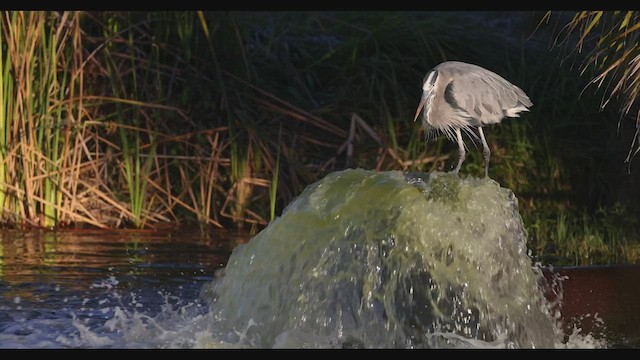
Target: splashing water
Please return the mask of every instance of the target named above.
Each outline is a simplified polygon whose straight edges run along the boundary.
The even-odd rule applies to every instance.
[[[532,264],[527,254],[526,237],[514,194],[490,179],[463,179],[447,173],[411,174],[394,171],[380,173],[359,169],[333,172],[309,187],[285,209],[284,213],[250,241],[234,250],[222,277],[203,289],[203,295],[211,300],[211,308],[220,318],[219,326],[240,331],[244,328],[252,344],[261,347],[462,347],[551,348],[560,342],[562,333],[541,290],[542,274]]]
[[[12,305],[0,305],[7,326],[0,325],[0,347],[185,348],[284,348],[503,348],[602,347],[604,343],[575,331],[566,338],[553,305],[543,295],[550,288],[540,270],[527,255],[526,236],[513,193],[489,179],[460,178],[447,173],[409,174],[393,171],[379,173],[360,169],[352,169],[332,173],[308,187],[267,227],[247,243],[236,247],[223,271],[202,287],[199,299],[195,293],[200,287],[174,295],[164,291],[123,294],[121,286],[133,279],[129,276],[110,276],[91,285],[91,296],[63,297],[59,312],[23,311],[18,308],[29,305],[16,295]],[[160,310],[150,310],[154,303]]]

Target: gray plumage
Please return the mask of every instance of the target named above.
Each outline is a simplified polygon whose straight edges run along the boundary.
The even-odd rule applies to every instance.
[[[457,174],[465,158],[465,147],[462,139],[461,130],[477,138],[471,128],[477,128],[482,142],[485,164],[485,176],[488,176],[488,171],[490,152],[482,129],[484,125],[499,123],[504,117],[519,117],[519,112],[528,111],[533,104],[523,90],[509,82],[495,73],[476,65],[455,61],[446,61],[433,68],[424,78],[422,98],[416,111],[414,122],[423,112],[422,126],[428,133],[434,131],[444,133],[449,139],[458,143],[460,153],[457,166],[453,171]]]

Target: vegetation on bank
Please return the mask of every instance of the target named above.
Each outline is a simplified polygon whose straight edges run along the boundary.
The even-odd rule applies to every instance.
[[[534,102],[531,112],[488,129],[486,138],[492,150],[490,176],[517,195],[534,255],[544,262],[581,264],[640,261],[638,226],[638,170],[627,173],[623,163],[633,134],[624,128],[619,135],[616,108],[599,109],[603,93],[584,89],[589,80],[559,60],[557,51],[549,51],[548,39],[505,36],[505,30],[471,21],[460,22],[456,13],[244,13],[182,12],[3,12],[0,42],[0,197],[3,224],[16,227],[150,227],[169,222],[192,222],[204,227],[261,229],[308,185],[334,170],[357,167],[380,170],[445,171],[456,161],[457,147],[443,138],[427,143],[418,123],[411,122],[421,93],[420,82],[430,68],[443,60],[462,60],[490,68],[523,88]],[[483,177],[482,151],[471,150],[460,174]],[[540,19],[533,13],[528,19],[534,26]]]

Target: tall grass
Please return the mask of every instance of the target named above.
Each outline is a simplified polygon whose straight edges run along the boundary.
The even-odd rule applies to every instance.
[[[555,32],[556,38],[555,44],[570,54],[577,52],[586,54],[580,58],[580,68],[583,73],[589,71],[590,84],[604,90],[599,106],[603,108],[609,103],[613,103],[621,115],[618,123],[624,132],[630,132],[623,126],[627,119],[635,119],[635,129],[632,133],[630,147],[626,160],[630,168],[632,158],[640,152],[640,109],[639,104],[640,88],[640,50],[637,45],[640,34],[640,11],[579,11],[574,13],[572,18],[562,27]],[[543,20],[548,22],[553,14],[549,11]],[[615,99],[621,101],[611,101]]]
[[[638,227],[638,219],[627,214],[616,212],[623,209],[618,206],[613,209],[601,209],[595,214],[590,214],[586,211],[579,214],[568,212],[558,213],[555,218],[549,218],[539,215],[527,226],[532,240],[530,243],[536,259],[544,263],[550,263],[556,266],[579,265],[596,265],[612,263],[638,263],[640,259],[640,245],[637,240],[634,228]]]
[[[0,93],[2,141],[0,180],[0,201],[3,205],[3,217],[18,222],[24,222],[35,226],[52,227],[57,224],[78,219],[92,223],[91,219],[82,216],[78,217],[71,199],[77,185],[73,176],[77,170],[77,158],[73,156],[72,149],[83,135],[73,127],[82,121],[82,75],[81,70],[82,54],[80,30],[77,13],[19,12],[2,13],[2,54],[1,59],[2,89]]]
[[[129,192],[130,206],[133,217],[132,220],[136,227],[144,227],[146,220],[143,216],[143,210],[149,211],[145,206],[147,184],[155,152],[155,144],[152,139],[149,149],[149,152],[143,161],[140,151],[143,148],[140,143],[140,136],[136,133],[134,143],[130,145],[125,129],[120,127],[120,134],[123,147],[124,167],[124,172]]]
[[[172,194],[166,179],[153,179],[166,169],[154,152],[155,142],[143,145],[141,135],[154,133],[139,127],[153,120],[157,124],[160,115],[186,117],[179,109],[156,102],[145,102],[138,99],[166,97],[161,75],[167,68],[161,66],[158,58],[139,57],[146,49],[140,50],[132,31],[135,27],[130,18],[122,31],[118,16],[108,15],[104,27],[99,27],[100,38],[81,28],[94,20],[82,12],[33,12],[15,11],[2,13],[2,30],[0,34],[0,201],[5,224],[47,227],[87,224],[100,227],[127,225],[144,226],[149,221],[169,221],[165,213],[171,214],[175,206],[182,206],[188,211],[195,210],[183,199],[184,193]],[[174,152],[186,143],[171,133],[161,138],[174,144]],[[216,174],[203,182],[215,183],[220,175]],[[129,202],[121,202],[122,193],[129,195]],[[215,220],[207,219],[208,223],[220,226]],[[155,196],[159,192],[169,200]],[[129,52],[121,52],[123,45]]]
[[[625,232],[605,231],[606,221],[593,228],[580,221],[612,210],[616,185],[611,168],[617,129],[602,119],[615,115],[607,110],[600,113],[597,100],[602,94],[581,93],[586,84],[540,42],[505,37],[502,30],[461,21],[457,13],[374,13],[352,12],[271,13],[197,12],[130,12],[42,13],[3,12],[1,67],[0,150],[0,196],[6,221],[50,226],[70,224],[153,227],[158,223],[194,221],[204,227],[249,227],[254,231],[265,225],[306,186],[331,171],[351,167],[421,171],[448,170],[457,159],[457,147],[442,137],[427,142],[418,122],[411,121],[421,93],[420,81],[429,69],[443,60],[469,61],[493,70],[522,87],[535,102],[531,112],[518,119],[509,119],[485,132],[492,151],[490,175],[517,194],[533,248],[541,255],[552,240],[557,251],[574,252],[573,260],[582,261],[602,244],[633,257],[633,240]],[[483,176],[482,152],[470,150],[461,174]]]

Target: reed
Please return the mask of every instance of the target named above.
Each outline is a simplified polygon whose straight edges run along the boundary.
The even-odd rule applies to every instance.
[[[9,217],[14,221],[50,228],[59,223],[77,219],[73,209],[64,208],[65,201],[74,206],[68,197],[74,193],[77,185],[74,180],[76,161],[72,150],[80,134],[75,127],[83,120],[82,105],[82,48],[78,14],[69,12],[61,14],[35,11],[31,12],[12,11],[2,13],[2,55],[1,60],[2,90],[0,94],[2,141],[0,180],[2,184],[0,201],[3,205],[3,217]]]
[[[506,39],[500,30],[461,23],[454,13],[254,13],[184,12],[121,12],[49,13],[4,12],[2,27],[0,108],[0,195],[4,221],[40,225],[88,224],[105,227],[152,227],[161,222],[195,221],[202,226],[260,229],[309,184],[334,170],[352,167],[414,171],[448,170],[457,157],[456,145],[441,137],[427,141],[419,123],[411,121],[420,96],[420,80],[432,66],[447,59],[474,62],[499,73],[525,89],[535,103],[531,113],[506,121],[486,132],[492,152],[491,177],[515,192],[536,254],[542,256],[553,241],[556,254],[565,254],[575,262],[598,256],[634,256],[634,242],[626,232],[612,230],[613,218],[585,227],[584,216],[592,219],[600,207],[606,213],[614,211],[609,193],[616,183],[602,174],[611,173],[611,143],[616,142],[616,124],[602,120],[618,115],[597,105],[603,93],[582,92],[588,81],[577,81],[580,74],[564,65],[541,42]],[[482,151],[470,151],[461,174],[482,177]]]
[[[639,249],[634,229],[638,222],[638,219],[627,214],[612,215],[621,208],[617,205],[618,210],[600,209],[597,215],[590,214],[584,210],[581,215],[571,211],[558,214],[555,218],[539,216],[527,227],[532,241],[530,243],[535,259],[545,264],[552,264],[556,266],[585,265],[598,265],[614,263],[637,263],[639,259],[638,254]]]
[[[120,134],[123,147],[123,152],[124,174],[128,188],[130,207],[133,218],[131,219],[136,227],[140,228],[144,227],[146,220],[143,216],[143,210],[149,210],[145,207],[146,191],[152,164],[154,159],[155,149],[155,144],[151,138],[149,147],[149,152],[144,160],[144,164],[141,164],[142,160],[140,151],[143,147],[140,142],[140,136],[136,133],[131,147],[125,129],[120,127]]]
[[[631,119],[635,124],[635,129],[632,133],[628,154],[625,160],[630,167],[632,158],[640,152],[640,109],[637,104],[640,93],[640,51],[637,45],[637,41],[640,34],[640,11],[577,11],[565,25],[555,32],[556,38],[555,44],[569,54],[564,57],[569,58],[576,52],[586,54],[579,59],[581,73],[586,73],[590,84],[604,92],[599,102],[601,109],[611,102],[620,114],[618,125],[623,131],[628,132],[623,125]],[[547,12],[541,22],[549,22],[552,17],[552,12]]]
[[[276,216],[276,212],[278,180],[280,165],[280,149],[278,148],[275,167],[273,171],[273,175],[271,181],[269,191],[269,203],[270,217],[270,221],[274,220]],[[280,126],[278,134],[278,140],[277,144],[280,145],[281,143],[282,128]]]

